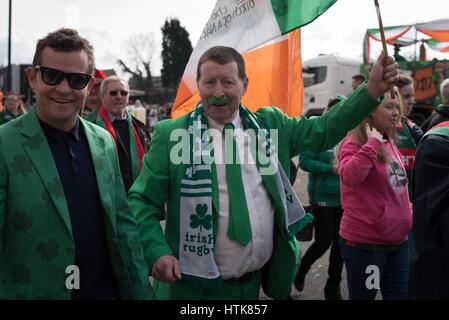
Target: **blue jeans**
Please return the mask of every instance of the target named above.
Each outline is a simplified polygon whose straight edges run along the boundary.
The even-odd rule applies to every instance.
[[[341,245],[341,254],[346,268],[348,285],[349,297],[350,300],[374,300],[379,287],[384,300],[404,300],[408,299],[408,287],[410,264],[410,248],[406,247],[398,252],[388,254],[376,253],[350,246],[345,245]],[[379,279],[376,279],[377,274]]]

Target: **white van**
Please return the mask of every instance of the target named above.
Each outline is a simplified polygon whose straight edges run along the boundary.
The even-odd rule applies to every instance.
[[[351,93],[352,89],[351,85],[353,76],[360,73],[360,68],[363,60],[354,58],[347,58],[331,55],[321,55],[319,56],[302,62],[302,67],[304,87],[304,97],[303,102],[302,115],[308,116],[321,114],[329,101],[329,99],[339,94],[347,96]]]

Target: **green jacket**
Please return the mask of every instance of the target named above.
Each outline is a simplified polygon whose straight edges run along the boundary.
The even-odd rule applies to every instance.
[[[308,186],[309,202],[321,206],[341,206],[340,197],[340,185],[339,176],[333,173],[333,167],[335,159],[335,152],[334,148],[320,153],[305,152],[300,154],[299,163],[300,168],[309,173],[308,180]]]
[[[179,141],[170,141],[170,133],[177,129],[188,129],[188,114],[176,119],[158,122],[151,142],[149,151],[144,158],[141,173],[129,191],[128,201],[140,227],[146,261],[150,267],[162,256],[167,255],[179,256],[180,189],[184,165],[175,165],[170,160],[170,151]],[[315,152],[331,148],[336,144],[380,103],[369,97],[362,86],[352,96],[332,109],[324,117],[304,118],[290,118],[274,107],[262,108],[254,114],[269,129],[278,129],[278,151],[279,161],[288,176],[290,172],[290,159],[306,149]],[[275,210],[275,222],[272,257],[263,269],[262,282],[265,293],[272,298],[283,299],[288,296],[297,271],[300,257],[300,247],[294,237],[286,239],[282,231],[284,219],[272,176],[262,175],[264,183],[273,199]],[[215,224],[218,220],[218,197],[217,184],[213,182],[213,217]],[[172,292],[176,292],[178,297],[182,296],[179,291],[189,286],[183,285],[184,280],[169,285]],[[173,296],[159,287],[156,282],[155,289],[157,298],[169,299]],[[165,237],[158,219],[164,209],[167,204]],[[189,299],[196,299],[185,290],[183,297]]]
[[[71,291],[65,288],[67,276],[66,267],[75,263],[75,250],[69,213],[62,186],[51,151],[33,107],[29,113],[0,127],[0,299],[71,299]],[[103,209],[107,244],[112,263],[119,299],[147,299],[153,295],[148,279],[149,272],[143,258],[137,225],[128,207],[119,169],[114,143],[108,132],[86,121],[80,119],[88,141],[97,177],[98,188]]]

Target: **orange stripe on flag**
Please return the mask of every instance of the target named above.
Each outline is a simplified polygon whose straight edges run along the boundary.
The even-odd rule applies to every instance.
[[[246,65],[247,73],[249,80],[248,90],[242,101],[244,105],[254,112],[261,107],[266,106],[277,106],[290,116],[299,116],[302,104],[302,92],[301,59],[300,50],[294,50],[299,47],[299,30],[290,34],[288,38],[279,42],[262,47],[249,52],[243,55]]]
[[[289,94],[288,109],[285,113],[292,117],[298,117],[302,115],[303,97],[303,87],[302,66],[301,43],[301,36],[300,29],[297,30],[289,34],[289,64],[290,68],[289,77],[289,89],[288,96]]]
[[[266,106],[276,106],[283,110],[288,116],[301,116],[303,93],[302,71],[300,41],[300,30],[298,29],[288,34],[288,37],[279,41],[253,50],[243,54],[245,61],[247,75],[249,79],[249,83],[248,90],[242,100],[242,103],[254,112],[261,107]],[[176,118],[194,109],[200,98],[197,92],[193,94],[183,80],[180,85],[172,112],[172,117]]]
[[[419,29],[417,28],[419,31],[429,36],[435,40],[441,41],[444,42],[449,42],[449,31],[447,30],[433,30]]]
[[[198,92],[197,91],[194,95],[182,79],[179,87],[171,115],[173,119],[181,116],[191,111],[195,108],[197,103],[200,99]]]

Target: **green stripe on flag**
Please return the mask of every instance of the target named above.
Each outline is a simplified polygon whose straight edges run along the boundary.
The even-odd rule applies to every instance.
[[[338,0],[271,0],[271,5],[281,32],[283,35],[295,29],[303,26],[313,21],[323,13]]]

